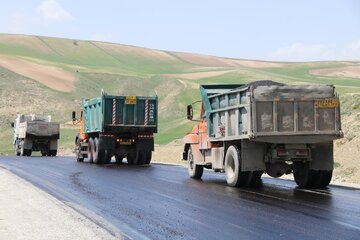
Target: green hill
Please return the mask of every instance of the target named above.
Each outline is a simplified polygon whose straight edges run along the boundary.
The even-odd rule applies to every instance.
[[[0,34],[0,125],[1,133],[0,145],[2,153],[12,153],[12,134],[9,123],[14,119],[17,113],[28,113],[51,114],[55,120],[64,124],[70,120],[71,111],[78,110],[79,102],[82,97],[91,98],[99,95],[102,88],[109,94],[154,94],[155,89],[158,95],[160,103],[159,108],[159,132],[156,137],[156,143],[163,144],[182,137],[184,133],[190,130],[193,123],[187,121],[185,117],[185,109],[187,104],[199,99],[198,88],[199,84],[231,83],[248,82],[261,79],[269,79],[286,83],[315,84],[335,84],[342,97],[343,111],[343,116],[356,116],[359,110],[360,76],[360,62],[347,62],[343,61],[333,62],[287,63],[233,59],[187,53],[171,52],[103,42],[20,35]],[[62,133],[61,148],[71,147],[77,127],[64,127]],[[356,122],[356,118],[347,121]]]

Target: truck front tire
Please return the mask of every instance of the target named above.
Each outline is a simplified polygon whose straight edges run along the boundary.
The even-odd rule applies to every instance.
[[[188,151],[187,163],[188,165],[188,172],[190,177],[196,179],[201,179],[203,172],[203,166],[195,164],[194,159],[191,148],[191,146]]]
[[[84,158],[81,152],[82,151],[80,138],[79,135],[78,135],[75,140],[75,144],[76,158],[77,162],[83,162]]]

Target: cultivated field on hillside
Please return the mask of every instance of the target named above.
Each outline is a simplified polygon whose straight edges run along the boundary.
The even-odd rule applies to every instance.
[[[9,124],[18,113],[52,114],[53,119],[62,123],[60,149],[69,154],[77,128],[64,124],[70,120],[71,112],[78,109],[81,98],[91,98],[99,95],[102,89],[109,94],[140,95],[154,95],[156,90],[159,97],[159,132],[156,137],[156,143],[161,145],[162,152],[169,143],[169,149],[175,149],[173,141],[182,137],[184,133],[190,131],[193,124],[185,119],[186,105],[200,99],[198,89],[200,84],[233,83],[245,83],[256,80],[268,79],[290,84],[335,84],[341,97],[343,126],[345,138],[336,142],[335,146],[337,179],[360,182],[360,171],[358,171],[360,150],[360,62],[329,62],[283,63],[233,59],[195,54],[164,51],[110,43],[33,36],[1,34],[0,39],[0,150],[1,154],[12,154],[12,132]]]

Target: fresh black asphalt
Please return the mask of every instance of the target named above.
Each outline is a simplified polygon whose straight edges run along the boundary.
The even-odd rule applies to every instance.
[[[7,169],[59,199],[113,234],[121,234],[127,239],[297,239],[360,239],[360,189],[332,186],[324,190],[306,190],[298,189],[293,181],[263,177],[261,186],[254,189],[240,189],[227,186],[223,174],[205,171],[202,181],[189,179],[186,168],[179,166],[152,164],[148,166],[132,166],[111,164],[102,166],[86,163],[79,163],[70,157],[12,157],[0,157],[0,167]]]

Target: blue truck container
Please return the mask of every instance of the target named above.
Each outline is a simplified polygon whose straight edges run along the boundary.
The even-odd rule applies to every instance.
[[[150,164],[152,152],[154,149],[154,133],[157,133],[158,115],[158,96],[114,96],[103,94],[99,97],[90,99],[83,99],[81,106],[80,133],[75,139],[76,147],[77,160],[82,161],[86,156],[92,162],[99,164],[104,163],[109,163],[114,155],[117,162],[121,162],[126,156],[128,164]],[[75,112],[72,117],[75,121]]]

